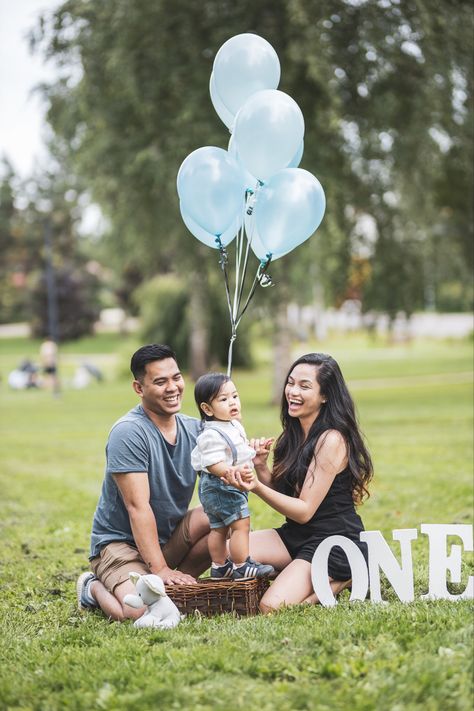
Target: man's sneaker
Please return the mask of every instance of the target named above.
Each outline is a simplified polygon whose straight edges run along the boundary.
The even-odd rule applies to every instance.
[[[248,557],[243,565],[233,570],[233,579],[236,580],[265,577],[271,576],[275,571],[273,566],[259,563]]]
[[[227,559],[226,563],[224,565],[217,567],[211,567],[211,579],[227,579],[232,578],[233,568],[233,562]]]
[[[77,602],[79,610],[85,610],[98,607],[98,604],[91,594],[90,590],[90,586],[93,581],[98,580],[92,572],[88,571],[81,574],[78,579],[76,584]]]

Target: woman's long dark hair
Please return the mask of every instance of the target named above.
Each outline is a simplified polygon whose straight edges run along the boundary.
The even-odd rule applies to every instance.
[[[357,423],[354,404],[338,364],[330,355],[317,353],[311,353],[301,357],[294,362],[290,369],[286,380],[297,365],[306,364],[314,366],[321,394],[327,401],[322,404],[319,414],[311,427],[306,440],[298,418],[290,417],[284,390],[281,405],[281,419],[283,430],[276,443],[274,453],[273,480],[278,481],[284,477],[295,489],[297,494],[301,491],[310,463],[316,455],[317,444],[323,434],[329,430],[337,430],[343,436],[347,447],[348,467],[351,473],[353,497],[355,503],[360,504],[364,497],[369,495],[367,486],[373,475],[373,467],[370,455],[365,445]]]

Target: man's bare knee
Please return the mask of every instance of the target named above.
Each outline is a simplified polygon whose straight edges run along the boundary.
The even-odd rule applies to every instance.
[[[123,621],[127,619],[135,620],[141,617],[146,611],[145,607],[138,609],[133,608],[125,604],[122,604],[122,619],[119,621]]]

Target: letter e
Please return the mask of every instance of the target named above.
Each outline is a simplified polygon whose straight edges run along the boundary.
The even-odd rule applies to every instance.
[[[466,551],[473,551],[473,526],[466,524],[421,524],[421,532],[429,536],[429,589],[427,594],[420,597],[427,599],[447,599],[451,600],[470,599],[474,598],[474,576],[469,576],[466,588],[461,594],[450,594],[447,588],[446,575],[447,569],[451,574],[451,582],[461,583],[461,557],[462,547],[458,545],[452,545],[450,555],[446,551],[447,543],[446,539],[448,535],[455,535],[462,539]]]

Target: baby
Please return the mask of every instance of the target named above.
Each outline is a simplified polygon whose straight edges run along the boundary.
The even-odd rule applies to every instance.
[[[215,579],[232,578],[236,580],[268,576],[274,573],[272,565],[263,565],[251,559],[249,553],[250,515],[248,505],[248,493],[226,484],[222,479],[228,470],[239,471],[244,480],[251,481],[254,475],[252,461],[256,453],[248,444],[245,431],[240,422],[241,409],[239,395],[230,377],[220,373],[209,373],[199,378],[195,387],[195,398],[202,420],[202,431],[191,454],[192,467],[200,473],[199,496],[203,509],[209,518],[211,530],[208,539],[209,552],[212,560],[211,577]],[[230,528],[229,551],[231,560],[227,556],[226,543]]]

